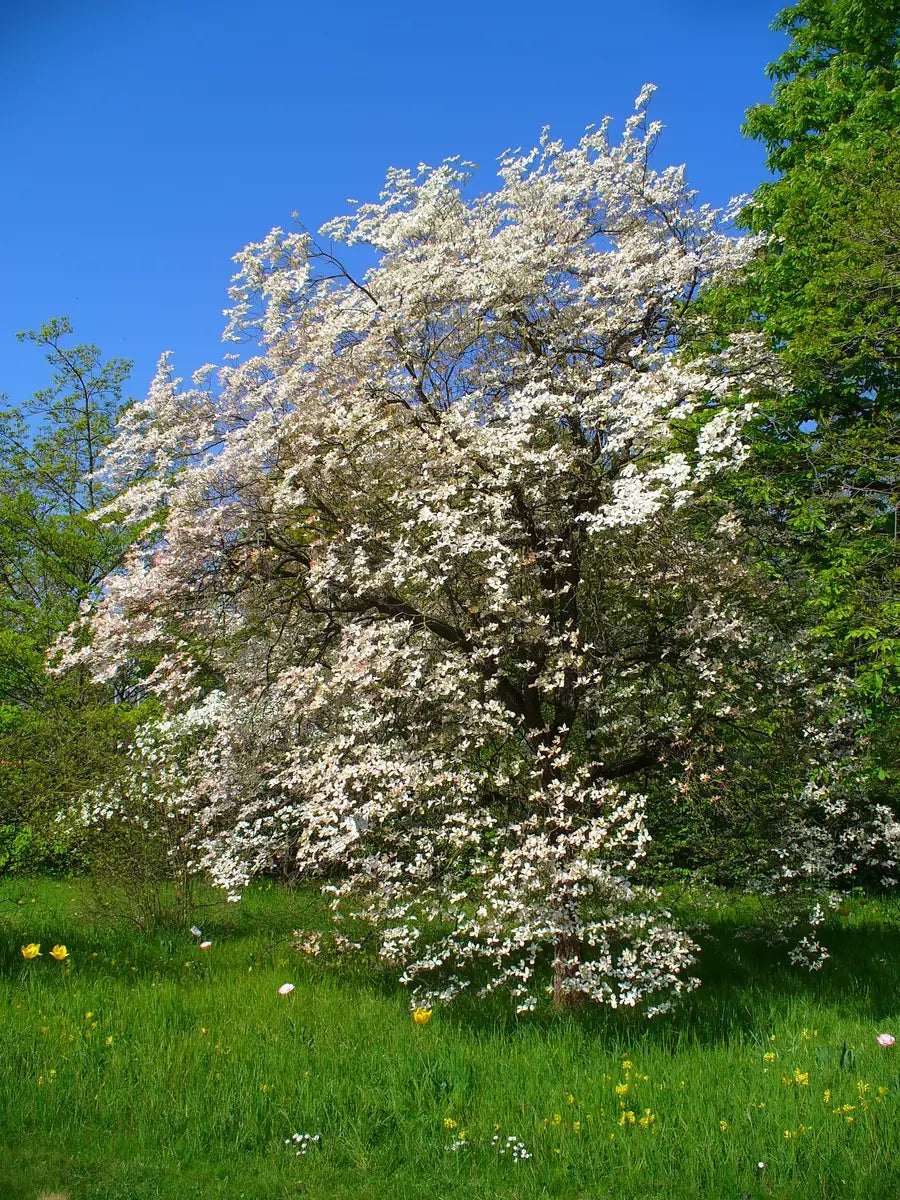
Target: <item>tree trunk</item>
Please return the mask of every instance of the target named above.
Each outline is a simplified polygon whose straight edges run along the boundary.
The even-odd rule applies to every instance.
[[[567,986],[572,976],[574,961],[580,948],[579,940],[572,935],[558,934],[554,942],[553,983],[553,1000],[555,1009],[562,1010],[578,1007],[584,999],[583,993]]]

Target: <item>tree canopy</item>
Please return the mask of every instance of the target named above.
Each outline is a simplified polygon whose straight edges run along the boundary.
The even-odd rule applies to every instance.
[[[117,780],[88,799],[86,816],[119,813],[155,790],[166,810],[189,818],[193,861],[235,894],[254,873],[280,861],[328,883],[337,912],[375,923],[381,957],[400,966],[417,1003],[451,998],[467,987],[509,990],[519,1010],[533,1007],[547,979],[559,1005],[578,997],[658,1011],[690,983],[691,945],[634,875],[647,841],[647,791],[667,791],[672,804],[702,805],[759,839],[758,873],[788,880],[855,869],[854,848],[894,861],[890,813],[856,812],[859,778],[845,679],[798,630],[792,597],[745,555],[738,515],[723,509],[710,484],[743,461],[741,430],[761,398],[779,396],[786,385],[766,335],[741,331],[687,360],[674,351],[708,286],[737,278],[757,243],[730,235],[720,213],[697,205],[680,169],[652,170],[648,160],[660,127],[646,118],[647,89],[618,143],[605,122],[570,149],[546,135],[533,151],[503,158],[499,190],[469,198],[471,168],[462,162],[389,174],[382,197],[310,234],[276,231],[239,254],[229,336],[261,338],[257,356],[200,372],[185,390],[164,361],[148,398],[124,413],[106,460],[110,515],[144,531],[59,648],[63,666],[111,682],[142,654],[157,664],[146,682],[165,714],[143,732]],[[332,243],[367,246],[376,263],[360,278],[341,263]]]

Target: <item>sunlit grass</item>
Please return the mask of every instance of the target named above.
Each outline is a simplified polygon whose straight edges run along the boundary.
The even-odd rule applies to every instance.
[[[103,927],[86,922],[84,883],[5,884],[0,913],[0,1198],[36,1200],[42,1191],[67,1193],[71,1200],[231,1200],[280,1197],[476,1200],[498,1197],[637,1200],[646,1197],[897,1197],[900,1193],[900,1046],[879,1047],[878,1032],[900,1033],[900,921],[896,904],[855,901],[825,934],[834,955],[820,976],[787,967],[784,950],[766,946],[756,906],[726,902],[703,912],[702,988],[673,1016],[648,1023],[628,1013],[517,1018],[500,1006],[437,1010],[425,1025],[412,1021],[406,994],[391,979],[361,967],[337,970],[293,952],[290,930],[316,924],[319,901],[310,893],[254,889],[240,908],[212,909],[197,919],[212,946],[204,952],[187,930],[140,935],[123,924]],[[23,960],[20,947],[40,942],[41,957]],[[47,951],[64,943],[70,959],[56,963]],[[284,982],[296,984],[290,996],[277,994]]]

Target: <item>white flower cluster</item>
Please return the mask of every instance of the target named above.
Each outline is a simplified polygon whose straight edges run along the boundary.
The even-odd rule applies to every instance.
[[[311,1135],[307,1133],[294,1133],[291,1137],[285,1140],[286,1145],[294,1147],[296,1156],[305,1156],[312,1147],[320,1143],[320,1135]]]
[[[495,1135],[491,1140],[491,1145],[495,1147],[499,1156],[509,1156],[514,1162],[523,1162],[532,1158],[532,1154],[527,1148],[525,1143],[515,1135],[510,1135],[502,1142],[499,1135]]]
[[[822,969],[825,963],[830,956],[826,948],[815,939],[805,935],[789,953],[789,961],[794,965],[801,966],[811,971],[818,971]]]

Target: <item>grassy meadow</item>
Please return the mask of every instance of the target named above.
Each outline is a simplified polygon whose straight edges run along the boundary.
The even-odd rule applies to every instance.
[[[485,1200],[502,1197],[608,1200],[823,1197],[897,1200],[900,1180],[900,903],[857,898],[824,929],[833,956],[819,975],[786,966],[785,950],[767,945],[765,915],[755,904],[721,899],[720,906],[680,900],[703,948],[699,970],[705,984],[672,1015],[655,1019],[596,1011],[517,1018],[504,1006],[465,1004],[435,1012],[427,1026],[414,1025],[403,988],[365,963],[339,967],[295,953],[290,931],[322,922],[316,894],[265,885],[249,890],[242,905],[202,910],[196,919],[213,945],[204,952],[186,930],[139,933],[125,923],[92,922],[87,882],[5,882],[0,895],[0,1199],[31,1200],[56,1192],[72,1200],[326,1200]],[[54,962],[47,953],[56,942],[68,946],[68,963]],[[39,941],[42,956],[26,962],[19,948]],[[896,1047],[875,1042],[881,1031],[899,1035]],[[284,982],[296,984],[290,996],[277,993]]]

